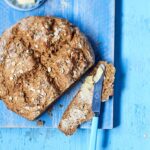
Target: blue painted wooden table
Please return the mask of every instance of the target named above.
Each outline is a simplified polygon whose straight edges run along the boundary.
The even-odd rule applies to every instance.
[[[150,111],[149,107],[150,103],[149,97],[150,91],[150,71],[149,67],[150,61],[150,55],[149,51],[150,43],[150,4],[149,0],[138,1],[136,0],[124,0],[122,3],[118,0],[116,0],[116,10],[116,31],[115,54],[115,62],[117,70],[115,93],[115,123],[116,127],[112,130],[99,130],[98,137],[97,150],[150,150],[150,116],[149,118]],[[81,129],[76,132],[74,136],[68,137],[65,136],[56,129],[0,129],[0,150],[23,150],[29,149],[57,150],[87,150],[88,148],[89,139],[90,131],[85,129]],[[3,14],[0,14],[0,19]]]
[[[47,0],[42,6],[37,9],[31,11],[23,12],[17,11],[11,8],[2,1],[0,1],[1,8],[0,11],[1,16],[0,25],[0,35],[6,29],[14,24],[19,21],[19,20],[28,16],[47,16],[51,15],[68,19],[71,22],[75,25],[79,27],[82,32],[87,36],[92,45],[94,52],[96,56],[96,61],[100,60],[104,60],[110,62],[114,62],[114,21],[115,17],[114,10],[115,0],[95,0],[91,2],[91,0],[84,0],[80,1],[70,0]],[[83,78],[75,84],[66,92],[57,101],[51,110],[51,112],[46,112],[41,115],[38,119],[45,121],[44,128],[57,128],[63,113],[66,109],[68,105],[75,95],[79,89],[82,82]],[[18,115],[7,109],[1,100],[0,102],[0,128],[37,128],[37,120],[33,121],[29,121],[26,119]],[[101,115],[99,123],[99,127],[105,129],[109,129],[113,128],[113,106],[114,100],[112,96],[108,102],[102,103]],[[81,125],[80,128],[89,128],[92,126],[90,121]],[[82,10],[82,5],[84,7]]]

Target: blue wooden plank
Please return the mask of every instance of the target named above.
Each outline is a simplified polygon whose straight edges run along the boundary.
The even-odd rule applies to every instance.
[[[53,1],[49,0],[39,8],[35,10],[27,12],[20,12],[12,9],[8,6],[2,1],[0,1],[0,34],[6,29],[15,23],[22,18],[33,15],[51,15],[59,17],[62,17],[67,19],[80,28],[82,32],[86,34],[94,49],[96,56],[96,62],[100,59],[106,60],[110,62],[114,62],[114,0],[93,0],[95,1],[88,0],[81,0],[83,1],[78,0],[74,1],[75,0],[57,0]],[[60,98],[55,104],[51,112],[52,116],[50,116],[46,111],[42,116],[38,118],[45,121],[45,128],[49,127],[56,128],[61,118],[63,113],[74,96],[80,87],[81,81],[75,85]],[[29,121],[8,110],[5,106],[1,100],[0,105],[0,127],[31,127],[35,128],[39,126],[36,125],[36,121]],[[113,99],[103,104],[103,109],[100,126],[102,128],[108,129],[113,127]],[[89,128],[92,122],[88,122],[81,125],[81,128]],[[60,108],[60,104],[64,106]]]

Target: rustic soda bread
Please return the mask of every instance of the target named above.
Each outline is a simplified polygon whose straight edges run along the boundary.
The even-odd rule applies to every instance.
[[[33,120],[46,110],[47,107],[53,102],[88,70],[94,63],[94,56],[93,51],[90,45],[87,40],[77,27],[74,26],[66,20],[52,17],[29,17],[22,20],[18,23],[3,33],[0,39],[0,98],[4,101],[8,108],[26,118],[30,120]]]
[[[102,62],[99,62],[89,76],[87,76],[79,91],[69,105],[67,109],[64,113],[62,118],[59,124],[58,128],[67,135],[70,135],[74,133],[79,125],[84,122],[90,120],[93,116],[92,107],[92,103],[94,88],[94,77],[98,69],[98,68],[101,64],[105,66],[105,70],[104,77],[102,95],[102,99],[103,101],[107,99],[103,99],[103,98],[107,98],[108,101],[109,96],[112,96],[113,92],[113,85],[114,79],[115,69],[112,64],[107,64],[106,62],[100,61]]]

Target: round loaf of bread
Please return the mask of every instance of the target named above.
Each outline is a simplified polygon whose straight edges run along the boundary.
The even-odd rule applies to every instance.
[[[41,113],[45,111],[48,106],[53,102],[88,70],[94,63],[94,55],[91,47],[87,40],[79,30],[79,29],[71,24],[67,20],[53,17],[29,17],[22,20],[12,27],[4,32],[0,39],[0,98],[4,101],[8,108],[26,118],[30,120],[33,120],[38,117]]]

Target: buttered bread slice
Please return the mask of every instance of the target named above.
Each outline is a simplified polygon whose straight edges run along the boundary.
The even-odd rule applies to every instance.
[[[113,95],[113,85],[114,81],[115,69],[112,64],[108,64],[107,62],[101,61],[100,61],[93,70],[90,74],[91,75],[87,76],[79,91],[69,105],[67,109],[64,113],[62,118],[59,124],[58,128],[67,135],[71,135],[75,132],[77,128],[80,124],[89,120],[92,119],[93,115],[92,108],[92,102],[94,91],[95,77],[101,75],[101,71],[99,74],[99,67],[105,68],[104,71],[104,77],[102,93],[102,101],[105,101],[109,99],[109,97]]]

